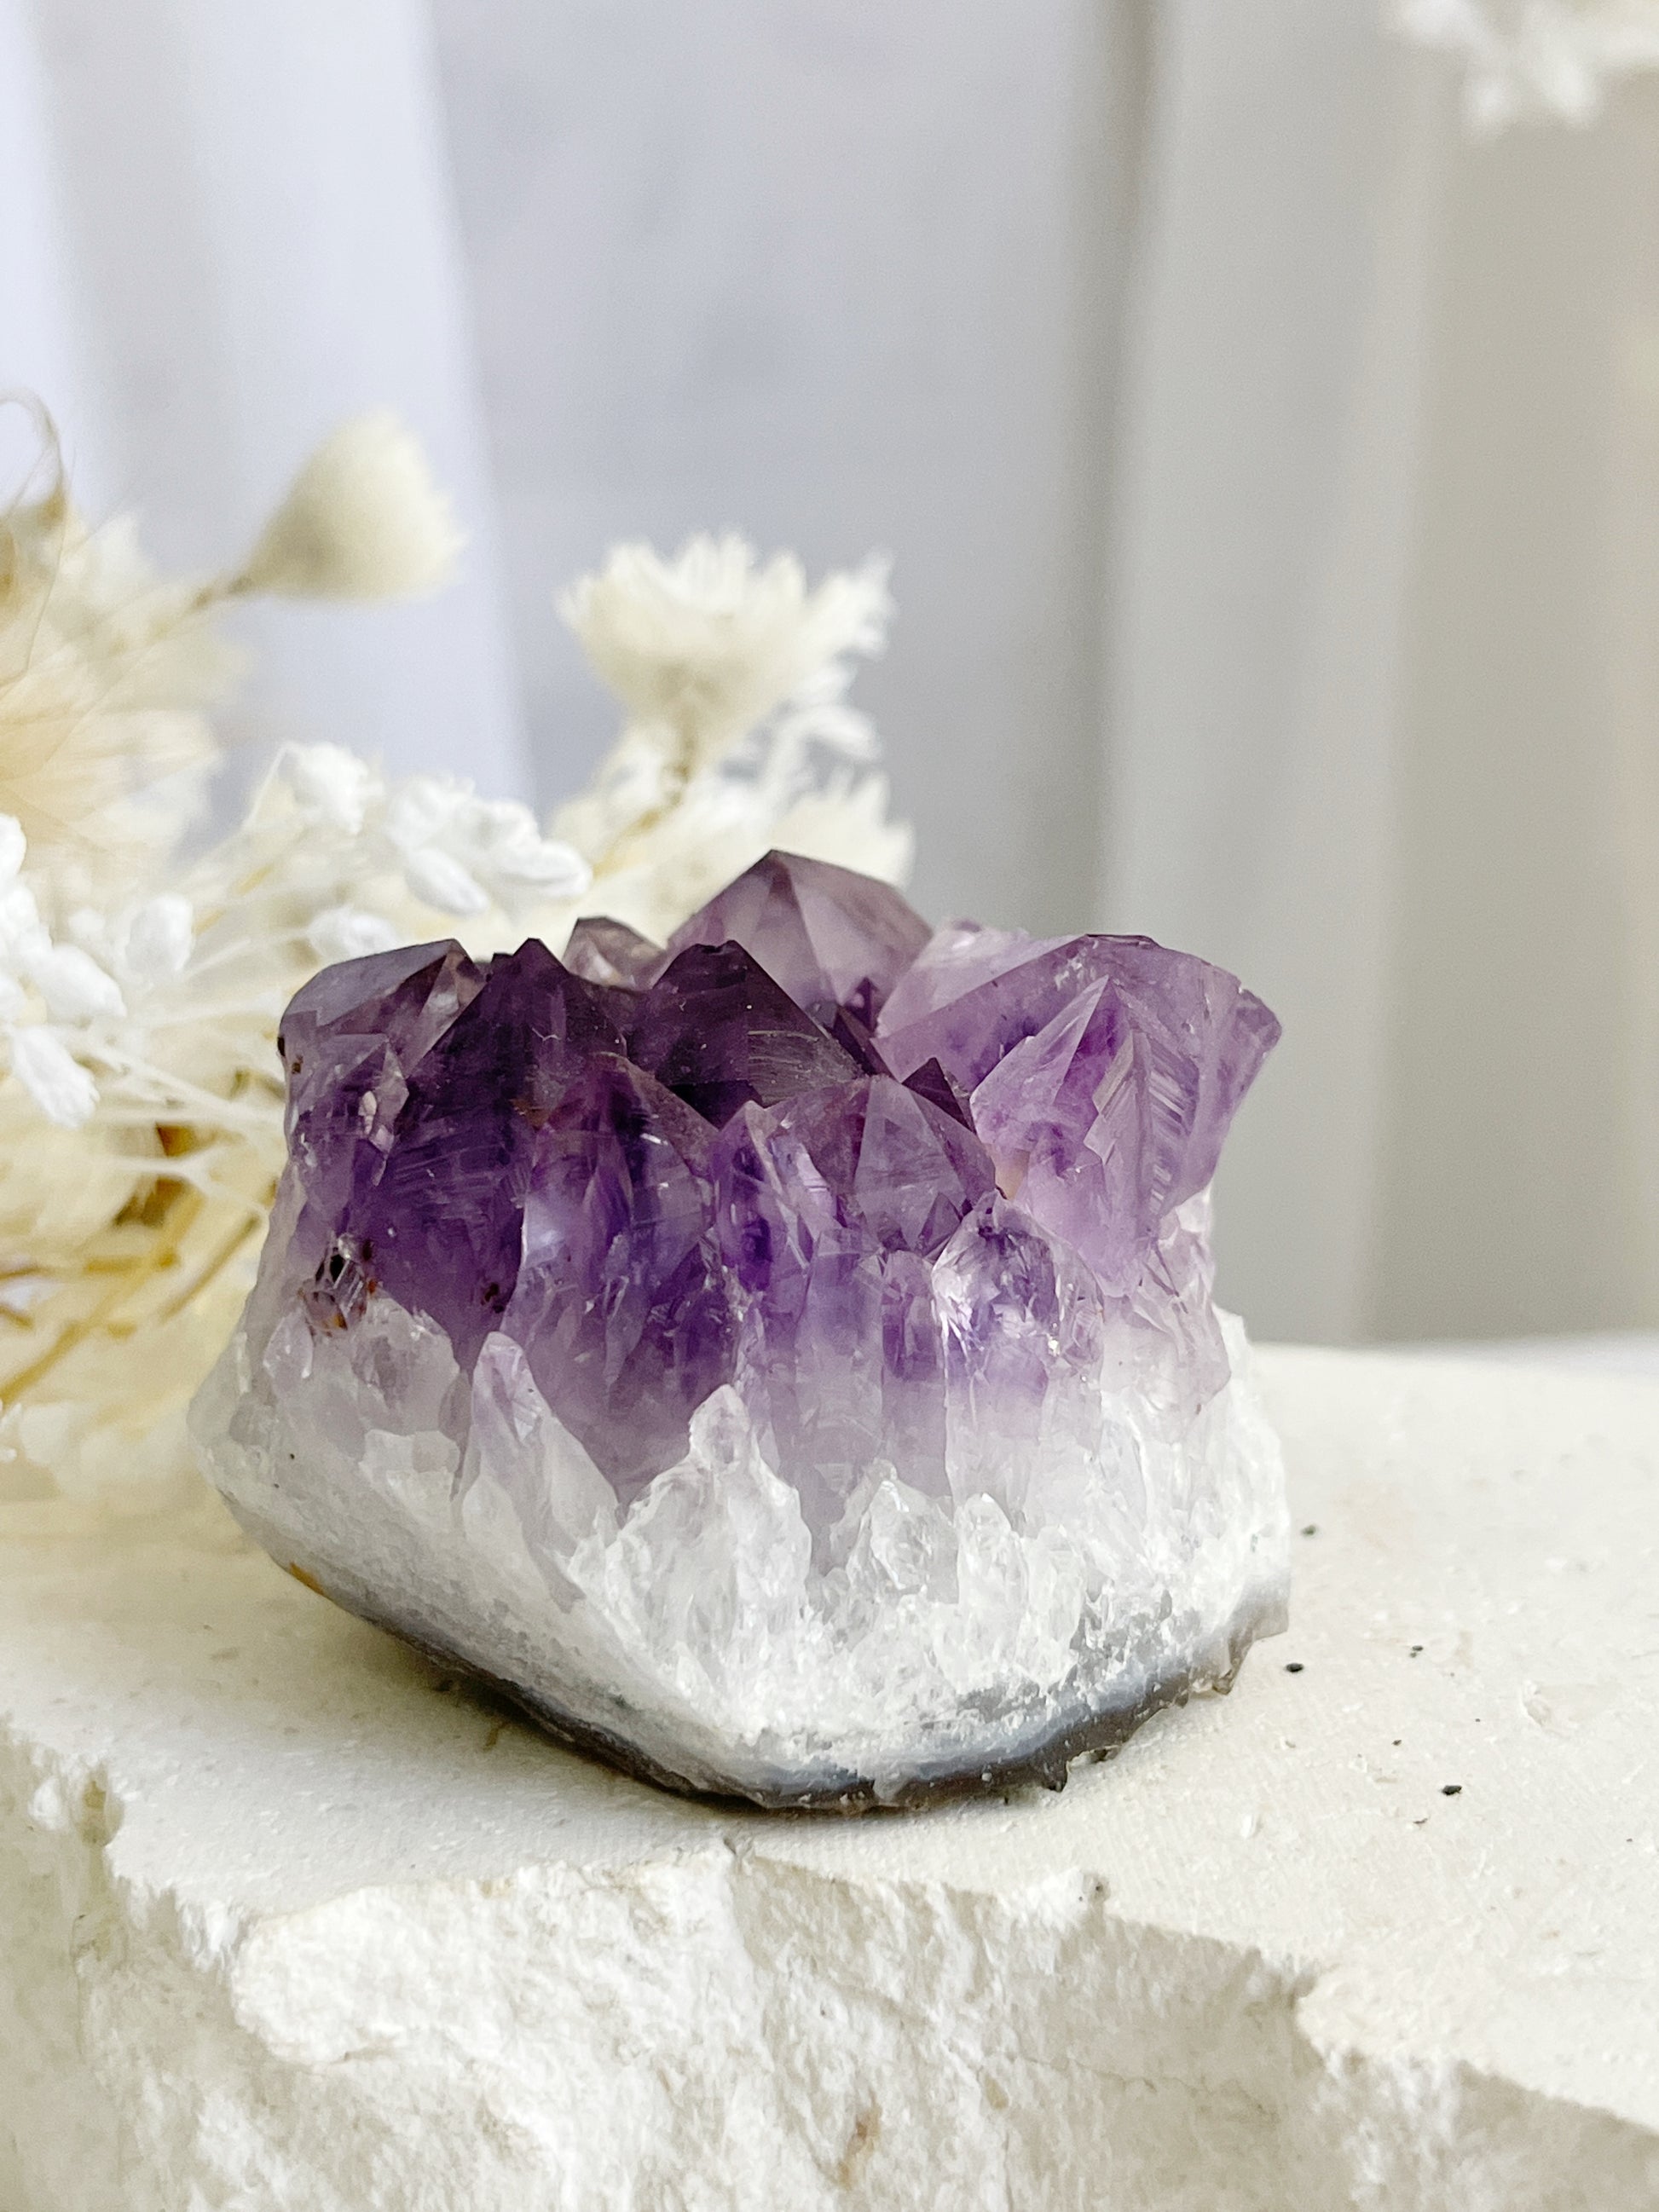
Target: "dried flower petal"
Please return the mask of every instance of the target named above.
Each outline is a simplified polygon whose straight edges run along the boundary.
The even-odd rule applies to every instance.
[[[277,771],[301,806],[323,825],[354,836],[362,831],[368,808],[381,787],[381,779],[368,762],[337,745],[319,744],[289,746],[278,759]]]
[[[90,1073],[75,1060],[59,1037],[47,1027],[30,1026],[14,1030],[11,1039],[11,1066],[42,1113],[57,1126],[67,1129],[81,1127],[91,1118],[98,1100],[98,1088]]]
[[[118,984],[85,951],[74,945],[49,947],[29,962],[28,979],[38,988],[54,1021],[82,1024],[100,1017],[119,1018],[126,1010]]]
[[[317,915],[307,932],[307,942],[320,960],[328,963],[352,959],[389,950],[398,942],[398,932],[385,916],[345,904],[327,908]]]
[[[191,901],[177,894],[163,893],[143,902],[129,918],[124,935],[123,957],[125,964],[134,973],[149,979],[180,975],[188,962],[195,933]]]

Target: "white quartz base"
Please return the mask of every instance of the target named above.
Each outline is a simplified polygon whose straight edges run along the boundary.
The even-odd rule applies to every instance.
[[[1267,1352],[1262,1378],[1288,1450],[1297,1537],[1291,1633],[1256,1649],[1232,1694],[1162,1716],[1113,1764],[1078,1770],[1065,1794],[858,1820],[732,1814],[678,1802],[559,1753],[246,1550],[216,1506],[171,1524],[76,1534],[40,1505],[0,1514],[0,2212],[812,2212],[829,2206],[945,2212],[1346,2212],[1346,2207],[1630,2212],[1659,2205],[1659,1395],[1650,1382],[1297,1352]]]

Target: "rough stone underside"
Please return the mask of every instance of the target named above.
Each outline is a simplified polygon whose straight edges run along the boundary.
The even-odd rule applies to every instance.
[[[674,1786],[778,1803],[898,1803],[1030,1774],[1058,1783],[1077,1752],[1115,1744],[1159,1705],[1231,1678],[1252,1637],[1282,1626],[1286,1528],[1278,1449],[1239,1368],[1243,1338],[1212,1304],[1206,1192],[1232,1113],[1278,1032],[1267,1010],[1220,970],[1140,939],[1035,939],[958,924],[933,933],[890,889],[823,864],[771,854],[659,949],[605,921],[580,924],[562,963],[534,941],[481,969],[453,944],[410,948],[331,969],[298,995],[283,1024],[291,1151],[257,1291],[194,1418],[205,1465],[241,1519],[272,1554],[353,1609],[503,1687],[552,1730]]]

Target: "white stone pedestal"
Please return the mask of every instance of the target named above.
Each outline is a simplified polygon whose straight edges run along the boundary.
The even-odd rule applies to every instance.
[[[852,1822],[730,1813],[678,1802],[559,1753],[246,1551],[216,1507],[162,1527],[76,1534],[47,1508],[14,1508],[0,1547],[0,2212],[1346,2212],[1346,2207],[1624,2212],[1659,2206],[1659,1394],[1651,1382],[1286,1351],[1263,1356],[1300,1522],[1291,1632],[1253,1654],[1233,1694],[1161,1717],[1115,1763],[1078,1770],[1064,1794]]]

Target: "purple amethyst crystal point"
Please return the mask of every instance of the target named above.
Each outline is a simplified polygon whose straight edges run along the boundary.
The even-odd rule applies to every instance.
[[[382,1168],[391,1131],[407,1097],[410,1074],[483,986],[483,973],[453,942],[404,948],[346,962],[322,972],[298,993],[284,1014],[278,1045],[288,1078],[287,1135],[298,1174],[290,1179],[280,1230],[311,1255],[325,1307],[358,1296],[362,1271],[336,1242],[355,1190],[371,1182]]]
[[[921,1491],[943,1488],[942,1336],[932,1307],[930,1261],[994,1184],[990,1158],[969,1132],[888,1077],[806,1093],[769,1111],[750,1108],[724,1133],[716,1153],[717,1209],[726,1265],[740,1294],[739,1385],[770,1464],[798,1468],[806,1522],[822,1535],[834,1528],[857,1486],[900,1447],[908,1481]]]
[[[933,1103],[970,1130],[974,1125],[967,1097],[950,1079],[937,1059],[930,1059],[914,1069],[904,1078],[905,1086]]]
[[[346,962],[324,970],[296,994],[284,1014],[277,1044],[288,1079],[289,1134],[311,1127],[319,1103],[325,1120],[362,1127],[361,1105],[366,1089],[375,1089],[369,1118],[377,1127],[388,1127],[406,1094],[406,1075],[482,987],[483,974],[457,944],[447,942],[402,948]]]
[[[608,987],[639,990],[647,988],[668,962],[668,952],[625,924],[606,917],[588,917],[576,921],[562,957],[565,967],[586,980]]]
[[[957,928],[940,933],[883,1011],[878,1042],[896,1070],[910,1071],[928,1054],[953,1083],[969,1089],[971,1121],[995,1160],[1001,1190],[1085,1256],[1109,1289],[1124,1288],[1142,1263],[1166,1215],[1211,1181],[1232,1115],[1279,1034],[1277,1020],[1226,972],[1140,937],[1091,937],[1042,943],[1007,933]]]
[[[416,1066],[377,1178],[350,1208],[342,1228],[384,1291],[405,1310],[423,1314],[445,1330],[462,1365],[468,1365],[512,1298],[522,1245],[523,1216],[536,1128],[592,1053],[623,1054],[623,1041],[600,988],[571,975],[538,943],[532,939],[515,952],[494,957],[479,991]]]
[[[627,1060],[603,1054],[583,1065],[535,1131],[516,1285],[500,1326],[520,1347],[544,1401],[623,1497],[684,1455],[691,1413],[732,1374],[734,1316],[714,1230],[710,1158],[716,1133],[696,1111]]]
[[[693,945],[742,945],[799,1006],[825,1020],[836,1005],[852,1005],[869,1024],[885,994],[927,941],[928,927],[892,887],[835,865],[774,851],[712,899],[674,934],[669,950],[677,954]]]
[[[945,924],[934,932],[890,994],[879,1013],[878,1024],[885,1036],[902,1036],[950,1004],[963,1000],[1006,972],[1076,941],[1069,939],[1035,939],[1023,931],[985,928],[975,922],[960,921]]]
[[[297,995],[283,1024],[289,1152],[254,1295],[192,1418],[205,1466],[249,1529],[341,1602],[505,1689],[550,1730],[672,1786],[784,1804],[893,1804],[1032,1777],[1058,1784],[1073,1754],[1118,1743],[1152,1710],[1231,1678],[1251,1639],[1283,1624],[1287,1524],[1277,1449],[1252,1391],[1242,1331],[1212,1301],[1207,1188],[1229,1122],[1278,1031],[1263,1005],[1221,970],[1137,937],[1046,939],[957,923],[932,936],[890,889],[822,864],[770,854],[658,949],[616,922],[579,923],[562,963],[534,941],[480,968],[451,944],[412,948],[329,969]]]
[[[891,1074],[876,1045],[871,1026],[858,1012],[847,1006],[836,1005],[829,1026],[830,1036],[849,1054],[861,1073],[872,1076]]]
[[[805,1089],[848,1080],[859,1072],[853,1057],[804,1012],[742,946],[732,942],[717,945],[695,945],[679,952],[643,999],[628,1034],[630,1055],[718,1127],[746,1103],[771,1104]]]

